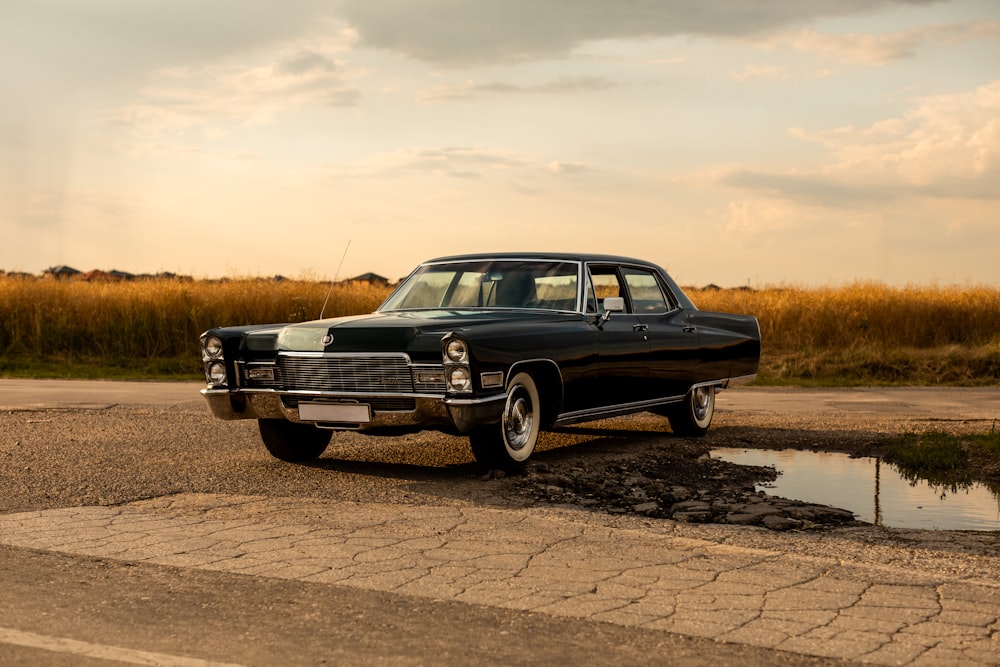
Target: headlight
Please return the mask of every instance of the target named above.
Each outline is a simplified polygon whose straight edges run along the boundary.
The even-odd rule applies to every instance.
[[[207,367],[206,376],[209,383],[215,385],[225,385],[227,379],[225,365],[221,362],[217,361],[210,363]]]
[[[447,369],[448,384],[453,391],[469,391],[472,389],[471,374],[468,368],[462,366],[458,366]]]
[[[204,352],[207,358],[214,359],[221,358],[223,351],[223,347],[221,339],[215,336],[208,336],[204,341],[203,346]]]
[[[457,338],[452,338],[446,342],[444,351],[446,360],[456,363],[464,363],[468,361],[468,347],[465,341]]]

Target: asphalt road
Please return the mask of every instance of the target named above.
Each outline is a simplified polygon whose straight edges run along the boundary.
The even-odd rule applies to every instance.
[[[840,664],[843,659],[879,664],[996,664],[1000,649],[1000,543],[996,534],[949,534],[868,529],[792,535],[726,526],[692,526],[556,508],[526,507],[510,495],[506,480],[481,480],[464,440],[429,433],[381,439],[345,433],[316,465],[288,465],[268,458],[251,423],[212,420],[192,384],[0,380],[0,604],[0,665],[389,664],[775,664]],[[945,423],[980,429],[1000,414],[999,389],[791,390],[742,388],[720,395],[717,419],[725,429],[750,425],[809,429],[816,438],[838,429],[903,430]],[[640,417],[604,422],[600,433],[585,428],[546,435],[539,457],[584,455],[595,447],[635,451],[666,435],[661,422]]]
[[[728,411],[767,413],[778,418],[783,415],[812,417],[835,414],[840,416],[878,414],[890,419],[907,420],[924,418],[942,420],[983,419],[1000,419],[1000,387],[968,388],[903,387],[898,388],[823,389],[740,387],[723,393],[719,402],[720,414]],[[204,384],[196,383],[0,379],[0,409],[57,408],[104,408],[116,405],[141,405],[202,406],[202,400],[198,393]]]

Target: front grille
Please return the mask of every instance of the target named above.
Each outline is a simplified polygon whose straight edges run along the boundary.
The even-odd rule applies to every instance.
[[[279,355],[277,363],[281,387],[286,390],[341,392],[414,392],[413,380],[407,357],[403,355],[381,356],[330,355],[316,356],[299,356]]]
[[[411,365],[407,356],[402,354],[390,355],[309,355],[279,354],[276,363],[252,362],[240,365],[240,383],[243,387],[284,391],[375,393],[442,393],[446,390],[442,366],[429,364]]]

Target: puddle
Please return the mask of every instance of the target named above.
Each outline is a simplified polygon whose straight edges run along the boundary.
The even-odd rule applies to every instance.
[[[739,464],[774,467],[781,473],[776,481],[757,487],[770,495],[833,506],[854,512],[857,519],[886,527],[952,530],[1000,530],[1000,499],[983,484],[975,484],[967,489],[933,486],[924,481],[912,483],[901,476],[893,466],[874,458],[851,458],[847,454],[793,450],[765,450],[731,448],[712,450],[713,457]]]

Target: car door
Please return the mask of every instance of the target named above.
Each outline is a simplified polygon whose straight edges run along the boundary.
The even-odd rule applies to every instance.
[[[650,345],[642,323],[628,306],[627,287],[621,274],[615,265],[589,265],[589,284],[588,313],[594,315],[594,326],[596,330],[598,365],[597,391],[592,392],[589,407],[604,407],[627,404],[646,399],[651,395],[647,386]],[[626,304],[626,312],[615,312],[605,319],[600,317],[605,314],[603,304],[605,297],[624,297]]]
[[[647,368],[647,380],[643,387],[647,399],[684,395],[693,383],[694,371],[700,360],[701,346],[698,330],[689,319],[690,312],[678,307],[654,271],[643,268],[623,266],[621,272],[628,291],[630,304],[640,328],[648,338],[649,350],[649,360]]]

